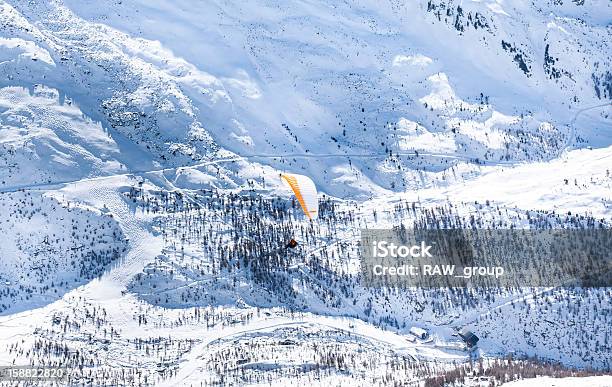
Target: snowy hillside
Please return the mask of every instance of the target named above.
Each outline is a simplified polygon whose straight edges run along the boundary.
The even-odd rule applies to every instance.
[[[0,264],[0,281],[2,281],[2,302],[0,312],[4,314],[26,310],[46,304],[60,298],[69,290],[101,275],[112,262],[118,260],[125,250],[125,239],[121,230],[111,217],[98,214],[71,203],[58,203],[54,200],[35,193],[5,193],[0,201],[3,241],[0,250],[2,257]]]
[[[381,2],[285,4],[266,1],[252,3],[200,2],[107,1],[94,8],[88,2],[72,1],[35,4],[17,1],[2,4],[1,86],[22,86],[37,98],[37,84],[54,90],[45,93],[57,102],[33,101],[15,89],[3,90],[4,98],[18,106],[3,112],[3,125],[18,129],[35,125],[61,133],[57,119],[37,124],[37,111],[27,106],[71,103],[71,109],[55,107],[60,120],[81,110],[85,122],[59,141],[47,133],[32,133],[34,146],[3,139],[3,158],[12,171],[4,180],[7,187],[24,181],[13,176],[30,164],[19,160],[45,158],[49,147],[65,154],[64,147],[71,146],[81,168],[72,168],[74,178],[128,169],[143,170],[152,165],[186,165],[210,156],[220,147],[242,155],[291,155],[295,157],[254,159],[281,169],[304,170],[332,194],[368,196],[375,186],[396,191],[425,184],[415,178],[415,170],[435,171],[463,160],[498,163],[556,158],[566,147],[609,146],[609,108],[596,108],[579,115],[579,110],[607,103],[612,93],[609,23],[612,7],[608,1],[531,3],[527,2]],[[61,165],[52,165],[31,177],[29,182],[56,180],[68,174]],[[305,157],[310,154],[368,154],[372,157]],[[141,155],[127,155],[134,145],[145,152]],[[107,135],[98,135],[100,123]]]
[[[461,229],[465,228],[593,230],[612,227],[612,2],[604,0],[545,0],[313,1],[63,0],[43,1],[0,0],[0,365],[36,365],[66,367],[75,372],[56,385],[377,385],[472,386],[540,384],[608,385],[612,364],[612,288],[375,288],[364,285],[361,275],[360,230],[382,228]],[[319,219],[310,221],[278,176],[282,171],[310,176],[319,188]],[[480,336],[478,347],[470,350],[457,333],[466,326]],[[427,338],[410,333],[413,327],[426,330]],[[294,238],[298,245],[292,250],[285,246]],[[16,384],[0,378],[0,386]]]

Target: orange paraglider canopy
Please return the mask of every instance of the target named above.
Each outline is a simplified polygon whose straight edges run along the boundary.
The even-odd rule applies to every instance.
[[[308,176],[293,174],[285,173],[287,174],[281,174],[281,179],[288,184],[294,193],[304,212],[309,219],[316,219],[318,216],[318,200],[316,187],[313,181]]]

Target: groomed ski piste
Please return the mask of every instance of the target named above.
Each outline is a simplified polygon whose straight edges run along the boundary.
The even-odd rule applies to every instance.
[[[445,385],[611,385],[612,290],[548,288],[494,289],[375,289],[359,284],[359,229],[398,226],[504,228],[610,228],[612,221],[612,129],[610,97],[610,5],[606,2],[543,2],[539,7],[526,2],[444,2],[329,4],[318,2],[274,3],[110,1],[97,6],[74,0],[36,4],[18,1],[0,2],[0,232],[0,365],[40,365],[80,369],[73,378],[57,385]],[[310,175],[320,189],[319,218],[310,222],[278,176],[285,171]],[[476,349],[468,350],[456,332],[467,326],[481,338]],[[428,331],[424,340],[409,333],[412,326]],[[282,249],[291,236],[300,243],[296,250]],[[36,385],[40,383],[0,381],[0,385]]]

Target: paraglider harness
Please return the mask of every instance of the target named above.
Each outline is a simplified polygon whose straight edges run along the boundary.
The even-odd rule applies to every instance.
[[[288,248],[294,249],[295,248],[298,246],[298,242],[294,239],[291,239],[286,246]]]

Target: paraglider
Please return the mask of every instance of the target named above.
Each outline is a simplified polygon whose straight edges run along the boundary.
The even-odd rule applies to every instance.
[[[303,175],[284,173],[286,174],[281,174],[281,178],[293,191],[305,214],[311,220],[318,218],[318,199],[316,187],[313,181],[308,177]]]
[[[302,175],[285,173],[287,174],[281,174],[281,179],[291,188],[306,216],[311,220],[318,218],[318,197],[316,187],[313,181],[309,177]],[[298,246],[298,242],[294,239],[292,239],[287,243],[286,248],[294,249]]]

